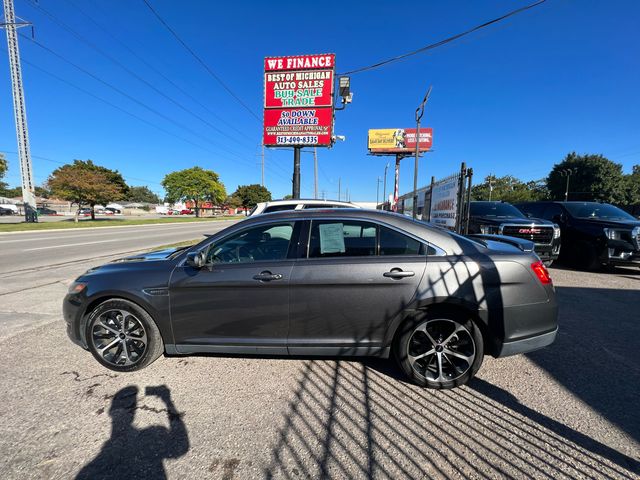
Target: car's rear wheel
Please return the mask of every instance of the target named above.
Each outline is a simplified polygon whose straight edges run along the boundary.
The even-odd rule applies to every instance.
[[[476,374],[482,363],[484,354],[484,346],[481,332],[472,319],[458,313],[427,313],[409,320],[405,323],[401,332],[397,337],[394,349],[397,361],[405,374],[413,381],[422,386],[435,389],[448,389],[465,384]]]
[[[148,365],[157,359],[163,352],[163,342],[159,331],[153,319],[144,309],[132,302],[122,299],[110,299],[100,304],[90,313],[87,325],[86,338],[90,351],[99,362],[106,367],[115,371],[126,372],[138,370]]]

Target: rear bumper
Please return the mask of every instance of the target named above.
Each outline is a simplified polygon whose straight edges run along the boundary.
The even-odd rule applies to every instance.
[[[551,345],[556,339],[558,328],[555,329],[555,330],[528,338],[503,343],[500,350],[497,355],[497,357],[504,357],[529,352]]]

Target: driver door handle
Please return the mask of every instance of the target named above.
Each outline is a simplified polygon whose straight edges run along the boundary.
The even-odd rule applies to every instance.
[[[255,280],[262,281],[266,282],[274,280],[279,280],[283,278],[283,274],[272,274],[272,273],[268,271],[264,271],[260,273],[253,276],[254,281]]]
[[[395,279],[397,279],[414,276],[416,274],[412,271],[403,271],[400,269],[392,269],[392,270],[388,272],[384,272],[382,276]]]

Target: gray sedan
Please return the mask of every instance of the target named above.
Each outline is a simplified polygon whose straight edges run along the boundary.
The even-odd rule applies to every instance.
[[[281,212],[253,217],[227,228],[192,247],[130,257],[87,271],[72,284],[63,304],[69,338],[90,351],[103,366],[118,371],[134,371],[149,364],[162,354],[181,355],[196,353],[230,354],[394,357],[409,379],[429,388],[451,388],[468,382],[480,368],[484,355],[506,356],[538,349],[554,342],[557,331],[557,308],[554,289],[547,270],[525,242],[505,237],[467,238],[400,215],[357,209]]]

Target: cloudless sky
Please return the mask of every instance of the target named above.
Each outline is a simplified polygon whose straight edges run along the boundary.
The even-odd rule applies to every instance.
[[[463,160],[474,169],[476,183],[489,174],[511,175],[527,180],[542,178],[569,152],[600,153],[623,165],[625,173],[640,162],[640,1],[549,0],[542,5],[423,55],[351,77],[353,103],[336,114],[335,132],[347,138],[330,149],[318,149],[320,190],[337,199],[339,178],[354,200],[375,200],[377,177],[382,177],[387,158],[367,156],[367,129],[415,127],[414,112],[429,85],[434,88],[422,123],[434,128],[434,149],[420,161],[419,185],[455,172]],[[171,171],[198,165],[218,172],[230,194],[239,184],[260,183],[261,122],[249,113],[176,42],[140,0],[15,0],[16,15],[35,24],[35,39],[158,113],[155,113],[83,73],[20,36],[20,44],[28,118],[36,184],[41,184],[60,163],[89,158],[100,164],[120,171],[131,185],[146,185],[160,194],[162,177]],[[335,52],[338,73],[409,51],[462,31],[532,2],[520,1],[316,2],[231,2],[151,0],[152,5],[233,92],[261,118],[263,99],[263,56]],[[0,151],[17,152],[6,44],[3,37],[0,50]],[[291,192],[292,151],[266,150],[266,185],[277,199]],[[195,115],[191,115],[54,22],[42,9],[74,29],[79,35]],[[302,153],[302,197],[313,196],[313,156]],[[413,186],[413,158],[402,161],[400,193],[408,192]],[[7,153],[10,169],[5,180],[13,186],[21,183],[16,153]],[[132,51],[197,100],[197,104],[112,38],[125,42]],[[133,117],[69,85],[67,81],[140,118]],[[392,188],[393,157],[389,157],[388,191]],[[19,30],[30,37],[29,28]]]

